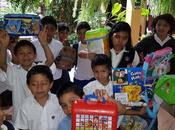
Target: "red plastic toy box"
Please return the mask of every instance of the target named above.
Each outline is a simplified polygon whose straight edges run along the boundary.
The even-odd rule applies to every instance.
[[[72,108],[72,130],[115,130],[117,129],[117,125],[118,113],[117,104],[116,104],[112,102],[107,102],[103,103],[99,101],[90,101],[78,100],[74,102]]]

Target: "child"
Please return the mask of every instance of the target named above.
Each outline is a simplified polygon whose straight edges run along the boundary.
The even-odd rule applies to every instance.
[[[66,23],[62,22],[61,22],[59,23],[58,24],[58,32],[57,37],[58,35],[58,39],[63,45],[64,46],[70,46],[70,42],[69,44],[68,40],[69,30],[70,32],[68,25]]]
[[[69,81],[66,85],[65,83],[65,87],[61,88],[60,93],[57,95],[58,97],[59,102],[64,112],[67,116],[59,123],[58,124],[58,129],[56,130],[71,130],[71,107],[73,102],[77,100],[82,98],[84,93],[83,93],[82,89],[80,89],[78,85],[74,83],[70,82]]]
[[[12,122],[11,123],[12,110],[13,112],[12,103],[12,92],[8,90],[6,90],[0,94],[0,126],[1,126],[0,128],[2,128],[2,130],[15,130],[15,128]]]
[[[175,21],[174,17],[170,14],[164,14],[157,16],[153,21],[152,25],[153,29],[153,34],[145,38],[138,43],[137,44],[135,47],[140,57],[141,61],[141,65],[142,65],[144,61],[144,57],[148,54],[150,53],[166,47],[171,47],[174,54],[175,52],[175,40],[172,36],[172,34],[175,30]],[[161,104],[163,102],[157,102],[158,105],[160,105],[172,115],[175,116],[175,110],[174,105],[169,105],[164,102]],[[169,74],[175,74],[175,58],[172,58],[170,61],[170,70]],[[154,125],[154,130],[157,130],[158,128],[157,121]],[[158,100],[159,100],[157,96],[155,99]],[[155,95],[154,96],[155,98]]]
[[[52,88],[53,80],[53,76],[51,71],[49,67],[44,65],[38,65],[33,67],[32,67],[27,74],[27,84],[32,94],[32,95],[26,98],[23,103],[20,109],[19,109],[15,123],[17,128],[19,129],[26,130],[56,130],[57,126],[57,122],[60,122],[64,116],[64,114],[59,104],[58,105],[58,100],[56,96],[50,93],[49,93],[51,86]]]
[[[13,94],[13,98],[14,114],[13,116],[15,120],[18,108],[26,97],[31,94],[29,90],[26,86],[26,76],[27,72],[31,67],[35,65],[34,62],[34,61],[36,57],[36,51],[35,47],[31,42],[26,40],[22,40],[17,43],[14,48],[14,54],[15,56],[18,60],[18,65],[12,64],[7,64],[6,61],[6,52],[9,42],[9,37],[6,31],[0,30],[0,42],[1,46],[0,51],[0,68],[3,70],[2,73],[6,73],[6,75],[1,74],[0,80],[4,82],[6,82],[11,86]],[[46,37],[47,33],[45,28],[41,33],[40,31],[39,37],[42,46],[45,52],[47,59],[45,62],[45,64],[49,66],[50,65],[53,63],[53,56],[49,48],[46,39]]]
[[[141,61],[141,65],[142,65],[144,61],[144,57],[148,54],[150,53],[166,47],[171,47],[173,51],[174,54],[175,52],[175,40],[172,36],[172,35],[175,30],[175,21],[174,17],[170,14],[164,14],[157,16],[153,21],[152,25],[153,29],[153,34],[150,36],[146,37],[138,43],[137,44],[135,47],[135,48],[139,54]],[[175,74],[175,58],[173,58],[170,63],[171,63],[170,72],[168,73]]]
[[[112,28],[109,34],[109,41],[111,49],[110,52],[111,52],[112,66],[113,68],[120,67],[126,67],[137,66],[139,63],[139,57],[136,51],[133,49],[131,41],[131,28],[128,23],[124,22],[117,22]]]
[[[92,60],[91,65],[94,75],[94,76],[96,80],[89,83],[85,86],[84,86],[83,90],[85,94],[86,95],[94,93],[98,93],[97,96],[100,97],[104,95],[103,92],[104,91],[106,91],[107,95],[109,95],[111,98],[113,95],[112,82],[110,78],[111,74],[111,70],[112,66],[111,65],[111,61],[109,57],[107,55],[103,54],[96,54],[96,55]],[[137,111],[130,109],[126,110],[125,106],[124,106],[117,102],[119,109],[120,114],[123,115],[141,115],[145,113],[145,107],[143,107],[139,110]],[[119,127],[120,121],[121,121],[123,117],[121,116],[119,116],[119,120],[118,125]],[[103,91],[100,93],[99,95],[99,91]],[[146,123],[145,120],[144,123]]]
[[[112,82],[110,79],[111,73],[111,61],[109,57],[107,55],[103,54],[96,54],[96,55],[92,60],[91,65],[92,71],[93,69],[94,76],[96,80],[93,81],[89,83],[85,86],[84,86],[83,90],[85,94],[86,95],[94,93],[96,89],[101,89],[106,90],[109,96],[112,96],[113,95]]]
[[[90,30],[91,29],[89,24],[88,23],[84,21],[85,22],[80,22],[77,26],[77,34],[80,41],[78,44],[74,44],[73,47],[74,48],[77,50],[77,64],[75,70],[74,78],[74,82],[78,84],[80,87],[81,88],[82,88],[88,83],[91,81],[95,80],[94,79],[93,73],[91,67],[91,60],[90,60],[94,55],[94,53],[91,53],[87,51],[87,47],[85,39],[85,35],[86,31]]]
[[[59,53],[63,46],[62,43],[57,40],[53,38],[56,32],[57,26],[56,19],[55,21],[54,17],[50,16],[45,16],[45,17],[41,19],[42,29],[46,28],[47,34],[46,36],[48,45],[52,53],[53,53],[54,59],[59,55]],[[37,55],[36,60],[35,58],[35,62],[45,62],[46,58],[45,54],[40,42],[40,39],[37,39],[31,42],[34,44],[34,45],[36,49]]]
[[[71,111],[72,103],[77,100],[82,98],[84,93],[83,93],[82,89],[80,89],[78,85],[74,83],[70,82],[66,84],[65,83],[65,87],[61,88],[60,93],[56,96],[58,96],[59,102],[64,112],[67,116],[58,124],[58,130],[71,130]],[[111,101],[115,102],[117,102],[107,97],[106,92],[107,91],[98,91],[97,90],[96,95],[100,98],[104,96],[107,100]],[[118,110],[119,114],[123,114],[126,110],[125,108],[121,108],[120,104],[116,103],[118,104]]]

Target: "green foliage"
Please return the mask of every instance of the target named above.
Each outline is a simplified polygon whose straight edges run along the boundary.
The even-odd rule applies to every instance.
[[[175,7],[174,9],[175,4],[175,0],[149,0],[149,7],[152,15],[155,16],[165,13],[170,13],[175,15]]]
[[[112,10],[112,16],[116,16],[119,11],[121,10],[122,6],[121,4],[117,3],[115,3]]]
[[[143,8],[141,8],[141,15],[144,16],[148,16],[150,13],[149,9]]]
[[[21,10],[21,13],[31,12],[35,12],[38,8],[40,4],[40,0],[8,0],[15,9],[18,8],[22,9]]]
[[[106,23],[114,22],[121,21],[125,21],[126,10],[122,11],[122,5],[118,3],[115,3],[113,6],[111,14],[109,18],[107,18],[107,14],[109,13],[105,13],[101,10],[101,6],[106,5],[106,9],[109,2],[108,0],[86,0],[86,3],[85,0],[83,0],[81,6],[81,10],[80,12],[77,20],[78,22],[83,21],[88,21],[92,28],[97,28],[105,26]]]

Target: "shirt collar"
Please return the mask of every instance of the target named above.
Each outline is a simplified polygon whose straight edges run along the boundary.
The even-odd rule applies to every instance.
[[[156,35],[158,34],[154,34],[154,39],[162,46],[169,40],[171,39],[169,35],[167,35],[167,36],[163,41]]]

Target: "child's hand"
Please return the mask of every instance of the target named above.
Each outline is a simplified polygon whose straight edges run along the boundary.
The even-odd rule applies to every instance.
[[[8,47],[10,38],[9,37],[8,33],[5,31],[0,29],[0,42],[1,46],[2,46],[6,48]]]
[[[92,52],[88,52],[88,57],[90,60],[94,58],[96,54],[97,53]]]
[[[13,113],[13,107],[11,107],[5,110],[3,110],[4,114],[7,116],[11,116]]]
[[[84,50],[83,50],[79,52],[78,55],[80,58],[88,58],[88,51]]]
[[[109,97],[106,90],[102,89],[96,89],[95,92],[95,94],[98,98],[98,100],[102,100],[103,96],[107,101],[109,98]]]
[[[46,29],[46,25],[42,31],[41,30],[38,36],[38,38],[42,46],[48,45],[47,38],[47,33],[48,33]]]

